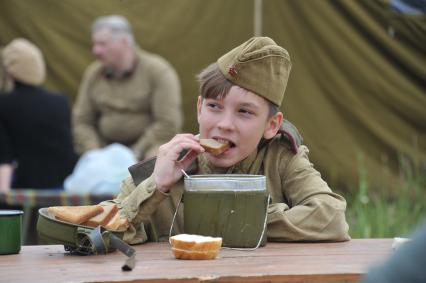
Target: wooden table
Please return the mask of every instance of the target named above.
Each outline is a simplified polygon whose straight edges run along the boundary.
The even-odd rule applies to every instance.
[[[121,266],[126,258],[118,251],[107,255],[91,256],[77,256],[68,254],[64,251],[62,246],[24,246],[20,254],[0,256],[0,282],[148,282],[263,282],[319,282],[342,281],[358,281],[370,266],[384,261],[391,252],[392,239],[354,239],[348,242],[334,243],[268,243],[265,247],[252,251],[237,251],[225,249],[221,250],[217,259],[213,260],[176,260],[173,256],[168,243],[149,243],[135,246],[137,253],[136,268],[132,271],[121,271]]]
[[[102,201],[114,198],[114,195],[107,195],[103,194],[101,195],[85,193],[86,194],[81,194],[69,193],[63,190],[35,189],[13,189],[6,193],[0,191],[0,204],[11,206],[21,206],[24,212],[23,219],[22,242],[25,244],[29,235],[30,221],[34,218],[33,215],[38,214],[37,209],[42,207],[72,205],[85,205],[96,204]],[[35,231],[31,232],[35,234]]]

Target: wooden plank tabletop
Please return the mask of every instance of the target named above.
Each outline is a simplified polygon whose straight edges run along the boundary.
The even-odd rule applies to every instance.
[[[254,251],[241,251],[222,249],[217,259],[213,260],[176,260],[173,256],[168,243],[150,243],[134,246],[137,252],[135,270],[126,272],[121,270],[121,266],[124,262],[125,256],[117,251],[108,255],[90,256],[81,256],[71,255],[64,251],[63,246],[56,245],[32,246],[23,246],[19,255],[0,255],[0,282],[7,282],[148,282],[253,282],[315,282],[338,281],[358,281],[371,265],[377,264],[385,260],[391,253],[392,239],[354,239],[348,242],[336,243],[269,243],[265,246]]]

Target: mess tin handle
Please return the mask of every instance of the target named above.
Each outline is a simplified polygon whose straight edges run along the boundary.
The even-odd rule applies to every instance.
[[[115,235],[111,232],[107,230],[100,226],[95,227],[97,228],[91,230],[90,232],[86,229],[82,229],[77,232],[79,235],[79,241],[81,245],[80,249],[90,243],[91,248],[85,247],[90,249],[90,253],[85,253],[88,254],[92,253],[97,255],[100,254],[105,254],[108,252],[108,248],[111,247],[117,249],[121,252],[128,257],[122,267],[122,271],[130,271],[134,268],[136,259],[135,258],[136,253],[134,249],[129,245]]]
[[[182,192],[181,196],[175,211],[172,221],[171,226],[169,232],[169,243],[171,246],[171,242],[170,237],[172,236],[172,232],[174,225],[175,219],[179,209],[180,205],[183,200],[184,192]]]
[[[262,232],[260,236],[259,240],[257,244],[254,248],[236,248],[226,247],[222,247],[223,249],[227,249],[243,251],[253,251],[257,249],[260,245],[261,243],[266,230],[267,225],[267,221],[268,209],[271,197],[270,198],[270,194],[268,194],[267,200],[267,204],[265,214],[265,218],[264,220]],[[170,236],[171,237],[172,236],[172,232],[174,225],[175,219],[180,205],[183,199],[184,192],[182,192],[181,196],[174,214],[169,232],[169,244],[171,244]]]

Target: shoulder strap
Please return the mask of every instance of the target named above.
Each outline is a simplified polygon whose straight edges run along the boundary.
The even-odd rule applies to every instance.
[[[278,133],[281,134],[284,139],[285,140],[290,144],[292,152],[295,154],[298,152],[298,147],[303,144],[303,139],[296,127],[290,122],[288,120],[284,119],[283,120],[280,130],[279,129]]]
[[[156,157],[152,157],[154,158],[147,159],[139,162],[127,168],[132,178],[135,185],[135,186],[139,185],[142,181],[148,178],[153,172],[156,160]]]
[[[135,185],[136,186],[140,185],[139,184],[150,176],[151,176],[154,170],[155,163],[156,161],[156,157],[152,157],[152,158],[141,161],[127,168],[132,178]],[[198,167],[196,160],[189,167],[186,171],[190,174],[194,174],[197,171]],[[182,156],[187,152],[185,151],[181,153],[181,157]]]

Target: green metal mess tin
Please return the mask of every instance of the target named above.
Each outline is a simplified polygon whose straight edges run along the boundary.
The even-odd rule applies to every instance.
[[[266,177],[261,175],[227,174],[225,175],[213,174],[211,175],[192,175],[184,179],[185,188],[184,193],[184,229],[185,233],[217,237],[222,237],[223,242],[222,245],[226,247],[237,248],[255,248],[266,244],[266,223],[268,200],[268,196],[266,190]]]

